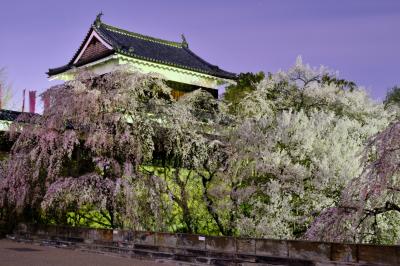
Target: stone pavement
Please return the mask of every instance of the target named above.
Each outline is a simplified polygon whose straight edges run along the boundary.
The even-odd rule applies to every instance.
[[[0,266],[52,266],[57,265],[64,266],[110,266],[108,265],[119,266],[131,265],[138,266],[154,266],[152,265],[169,266],[176,265],[178,264],[168,262],[132,259],[132,258],[115,257],[110,255],[92,253],[75,250],[51,247],[25,243],[20,243],[6,239],[0,239]]]

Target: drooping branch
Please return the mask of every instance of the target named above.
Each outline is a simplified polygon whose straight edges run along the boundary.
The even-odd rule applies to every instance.
[[[342,216],[342,214],[334,218],[335,222],[328,219],[324,222],[320,222],[319,218],[310,229],[309,233],[318,227],[325,228],[328,232],[324,239],[327,240],[336,238],[346,229],[349,233],[352,229],[355,239],[362,241],[368,235],[368,229],[375,231],[379,224],[376,216],[385,214],[392,211],[400,212],[400,208],[399,204],[396,200],[400,191],[400,183],[397,177],[400,172],[399,155],[400,157],[400,122],[396,122],[391,125],[385,130],[373,137],[368,144],[364,153],[364,161],[365,167],[362,173],[351,181],[343,192],[339,205],[338,210],[344,210],[344,206],[353,206],[350,215],[346,215],[346,220],[351,221],[352,227],[345,229],[346,225],[337,217]],[[368,224],[369,217],[374,219],[373,224]],[[340,226],[343,230],[331,230]],[[330,223],[336,224],[331,228]],[[367,232],[364,233],[364,226]]]

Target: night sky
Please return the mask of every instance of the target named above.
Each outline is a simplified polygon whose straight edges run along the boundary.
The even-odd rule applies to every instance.
[[[352,80],[365,87],[376,100],[383,100],[388,88],[400,83],[400,0],[267,0],[219,1],[213,0],[191,1],[153,0],[139,1],[106,1],[98,0],[40,1],[0,0],[0,67],[7,68],[7,79],[13,86],[12,109],[20,109],[22,89],[42,91],[56,83],[48,81],[45,73],[49,67],[58,67],[67,63],[78,48],[98,12],[104,12],[103,21],[108,24],[139,33],[173,41],[180,41],[180,34],[184,33],[189,44],[190,49],[211,63],[219,65],[223,69],[237,73],[252,71],[274,72],[280,69],[286,69],[294,63],[297,55],[302,55],[303,61],[315,66],[324,65],[338,71],[341,78]]]

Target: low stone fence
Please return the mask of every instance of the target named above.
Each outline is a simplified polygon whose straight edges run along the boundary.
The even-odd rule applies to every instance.
[[[319,242],[244,238],[204,236],[200,235],[147,232],[138,232],[121,230],[96,229],[53,226],[19,225],[13,234],[16,239],[22,241],[33,241],[53,245],[102,252],[118,254],[124,256],[148,259],[181,261],[198,264],[233,265],[269,264],[276,265],[400,265],[400,246],[387,246],[329,243]]]

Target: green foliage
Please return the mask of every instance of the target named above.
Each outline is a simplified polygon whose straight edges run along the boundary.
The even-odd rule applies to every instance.
[[[386,97],[384,101],[385,107],[387,108],[393,105],[400,107],[400,86],[394,86],[394,87],[390,89],[387,93]]]
[[[255,90],[258,84],[265,78],[265,74],[261,71],[262,72],[254,73],[248,72],[239,74],[235,85],[231,85],[227,87],[225,92],[223,96],[224,100],[228,103],[229,111],[233,114],[239,113],[238,107],[239,103],[244,99],[247,94]]]
[[[352,91],[357,88],[357,86],[355,82],[346,80],[344,79],[340,79],[336,77],[331,75],[326,74],[322,76],[321,81],[323,83],[329,85],[334,85],[341,89],[347,89],[351,91]]]
[[[167,166],[162,167],[158,166],[143,166],[141,170],[145,173],[160,177],[163,181],[164,186],[163,191],[165,193],[164,198],[165,201],[171,201],[172,205],[171,206],[169,218],[166,222],[168,231],[186,233],[190,232],[192,233],[218,235],[220,233],[217,228],[206,208],[206,205],[202,197],[203,193],[203,188],[201,180],[195,171],[183,168],[171,168]]]

